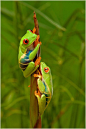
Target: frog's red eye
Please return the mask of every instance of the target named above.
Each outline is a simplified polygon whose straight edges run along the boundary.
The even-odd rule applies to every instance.
[[[24,39],[23,42],[24,44],[28,44],[29,42],[29,40],[28,39]]]
[[[49,68],[47,67],[45,67],[44,70],[47,74],[49,70]]]

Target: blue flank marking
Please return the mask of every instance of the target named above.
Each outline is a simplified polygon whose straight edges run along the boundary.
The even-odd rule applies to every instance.
[[[45,93],[47,91],[47,87],[44,81],[43,83],[45,87]],[[48,99],[49,98],[46,98],[46,104],[47,106]],[[47,96],[49,95],[44,93],[46,97],[49,97]]]
[[[45,93],[47,89],[47,87],[45,83],[44,81],[43,83],[45,87]]]
[[[27,50],[27,52],[26,57],[27,55],[29,60],[29,57],[30,53],[34,50]]]

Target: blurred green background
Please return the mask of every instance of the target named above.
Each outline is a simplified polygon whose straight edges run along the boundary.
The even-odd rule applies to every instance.
[[[33,29],[34,27],[33,15],[33,11],[35,11],[38,19],[40,34],[40,39],[42,43],[41,48],[41,56],[43,61],[51,68],[53,79],[53,96],[51,101],[49,105],[45,111],[42,118],[42,128],[85,128],[85,92],[84,94],[85,87],[85,83],[84,85],[85,79],[85,67],[84,62],[85,54],[84,56],[85,50],[85,11],[84,13],[85,7],[85,2],[83,1],[27,1],[23,2],[23,1],[19,2],[11,1],[1,1],[1,128],[28,128],[30,123],[29,102],[30,104],[30,88],[27,87],[30,83],[30,78],[24,78],[21,70],[18,63],[18,50],[19,44],[21,37],[25,34],[27,29]],[[63,29],[66,28],[66,31]]]

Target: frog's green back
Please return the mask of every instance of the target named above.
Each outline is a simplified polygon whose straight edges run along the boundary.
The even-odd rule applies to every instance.
[[[52,79],[51,71],[49,67],[43,62],[41,62],[41,68],[42,76],[46,85],[49,87],[51,94],[53,92],[53,88]],[[49,71],[46,73],[44,70],[44,68],[49,68]]]

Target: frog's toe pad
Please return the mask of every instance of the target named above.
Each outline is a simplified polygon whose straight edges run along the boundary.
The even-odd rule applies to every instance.
[[[40,63],[41,57],[38,57],[35,62],[35,66],[39,65]]]

